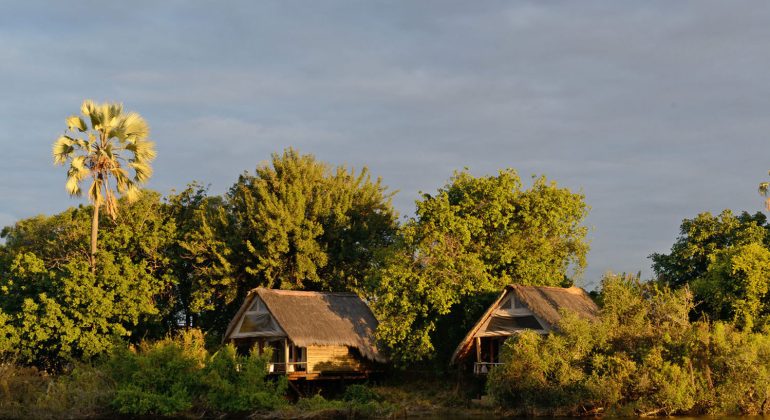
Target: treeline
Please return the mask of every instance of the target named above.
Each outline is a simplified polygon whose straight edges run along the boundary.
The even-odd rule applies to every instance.
[[[519,334],[505,343],[502,357],[504,365],[490,372],[487,388],[498,403],[520,414],[583,415],[763,414],[770,412],[770,228],[763,213],[735,215],[727,209],[718,216],[705,213],[683,221],[679,237],[668,254],[651,255],[656,277],[644,283],[636,276],[607,274],[597,298],[601,309],[599,321],[593,322],[568,316],[560,326],[560,332],[543,337],[533,333]]]
[[[394,364],[444,371],[455,346],[506,284],[570,286],[583,270],[588,252],[585,198],[540,176],[526,186],[512,168],[485,177],[457,171],[444,186],[417,199],[413,216],[400,219],[391,202],[394,193],[366,169],[356,171],[287,149],[250,172],[244,172],[224,195],[213,195],[199,182],[166,196],[150,191],[114,203],[115,217],[100,215],[96,253],[90,243],[93,206],[76,206],[56,215],[29,217],[3,229],[0,253],[0,395],[0,415],[39,415],[45,411],[67,415],[71,407],[92,407],[94,412],[145,414],[196,412],[222,413],[263,409],[287,409],[280,397],[286,388],[265,380],[260,358],[240,356],[221,346],[221,335],[248,291],[259,286],[289,289],[354,292],[367,299],[381,323],[376,336]],[[728,210],[717,216],[706,213],[682,222],[680,234],[669,253],[651,255],[656,277],[644,282],[634,277],[609,275],[595,294],[602,312],[594,324],[568,316],[558,332],[544,337],[522,333],[505,343],[504,365],[492,370],[486,388],[500,407],[527,414],[598,414],[766,413],[770,389],[770,251],[770,227],[764,214],[734,214]],[[329,402],[321,398],[302,400],[299,406],[384,411],[395,409],[365,388],[354,388],[347,400]],[[233,394],[242,384],[258,393]],[[57,411],[53,405],[57,400],[69,404]]]
[[[535,178],[527,189],[514,170],[504,170],[495,175],[476,177],[465,171],[455,173],[446,185],[417,199],[414,217],[400,219],[390,202],[394,193],[365,170],[357,171],[319,161],[289,148],[252,172],[244,172],[224,195],[212,195],[198,182],[166,197],[151,191],[142,192],[135,201],[120,200],[115,218],[100,214],[97,249],[92,266],[90,241],[92,206],[79,206],[55,215],[27,218],[1,230],[5,243],[0,246],[0,352],[5,360],[56,372],[109,353],[116,345],[163,338],[179,329],[200,328],[214,348],[248,290],[258,286],[292,289],[355,292],[367,299],[381,322],[377,335],[397,365],[427,362],[443,368],[451,350],[485,306],[484,294],[497,293],[507,283],[569,285],[584,266],[588,248],[583,223],[587,210],[583,197],[544,178]]]

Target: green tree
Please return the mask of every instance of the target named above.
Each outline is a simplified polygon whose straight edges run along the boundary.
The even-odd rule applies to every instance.
[[[181,319],[187,327],[194,326],[209,329],[224,328],[241,302],[236,299],[238,295],[238,278],[234,265],[231,261],[235,238],[232,232],[233,223],[225,202],[221,196],[207,196],[206,188],[197,183],[191,183],[185,190],[168,198],[166,207],[176,226],[176,240],[170,251],[171,265],[178,281],[174,284],[173,301],[170,305],[174,307],[177,321]]]
[[[405,223],[400,231],[399,242],[385,254],[385,264],[370,275],[371,301],[380,321],[379,338],[392,349],[395,359],[403,363],[424,359],[433,354],[437,323],[455,308],[466,311],[465,322],[453,327],[462,331],[483,309],[477,305],[457,305],[467,298],[501,290],[503,286],[512,283],[539,285],[570,285],[571,277],[581,274],[588,248],[585,238],[588,229],[582,225],[587,212],[583,195],[574,193],[542,177],[536,178],[529,189],[524,189],[516,172],[510,169],[499,172],[496,176],[475,177],[464,171],[455,174],[450,181],[433,196],[426,194],[417,203],[416,216]]]
[[[162,335],[155,326],[162,317],[173,318],[173,314],[159,304],[175,282],[174,274],[170,269],[168,250],[175,240],[175,223],[166,214],[158,193],[146,192],[134,203],[121,202],[122,212],[116,220],[103,226],[101,238],[102,250],[97,256],[100,269],[96,273],[90,269],[88,244],[83,239],[88,237],[91,209],[87,207],[72,208],[53,216],[40,216],[20,221],[1,232],[6,244],[0,246],[0,309],[6,330],[11,329],[10,339],[15,342],[12,351],[19,362],[54,368],[67,363],[96,356],[109,349],[115,338],[149,337]]]
[[[679,236],[668,254],[652,254],[653,266],[659,283],[676,288],[690,286],[698,303],[694,314],[708,316],[713,319],[728,321],[737,321],[737,325],[751,329],[763,325],[770,307],[767,307],[767,288],[770,281],[770,271],[766,268],[770,251],[770,226],[762,213],[751,214],[744,212],[736,217],[731,210],[724,210],[720,215],[714,216],[709,213],[703,213],[692,219],[686,219],[682,222]]]
[[[122,104],[112,103],[97,104],[90,100],[85,100],[81,107],[81,116],[74,115],[66,118],[67,132],[58,138],[53,146],[53,162],[58,165],[68,164],[66,190],[71,196],[80,196],[82,192],[81,184],[90,179],[90,185],[87,192],[89,201],[93,204],[90,246],[90,262],[92,269],[95,269],[100,206],[104,205],[108,215],[114,219],[117,215],[117,195],[125,195],[131,200],[135,199],[139,191],[139,186],[147,181],[153,173],[150,163],[156,155],[153,142],[148,140],[149,128],[144,119],[137,113],[124,113]],[[90,127],[84,119],[89,119]],[[114,187],[109,181],[114,180]]]
[[[377,250],[390,244],[396,228],[397,216],[391,205],[391,195],[379,179],[373,181],[366,168],[357,173],[344,167],[333,168],[309,155],[302,155],[291,148],[280,154],[274,154],[270,163],[258,167],[254,175],[244,173],[230,190],[227,199],[235,226],[234,233],[239,243],[234,253],[246,285],[250,288],[259,285],[289,289],[301,289],[343,291],[357,291],[361,289],[364,275],[376,262]]]
[[[683,219],[680,228],[680,234],[668,254],[653,253],[650,257],[653,262],[653,268],[659,280],[672,287],[680,287],[706,275],[713,255],[722,250],[732,247],[745,245],[753,243],[768,244],[770,240],[770,227],[767,222],[767,218],[761,213],[751,214],[744,212],[737,216],[729,209],[716,216],[706,212],[698,215],[692,219]]]
[[[756,326],[765,325],[770,311],[770,300],[768,294],[770,290],[770,250],[758,243],[751,243],[722,250],[710,256],[711,262],[705,275],[693,282],[693,290],[701,303],[699,309],[717,319],[736,321],[736,325],[750,330]]]

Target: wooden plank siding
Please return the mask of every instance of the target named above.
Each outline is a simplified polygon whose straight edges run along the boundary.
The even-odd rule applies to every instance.
[[[366,368],[360,361],[355,358],[347,346],[309,346],[307,349],[307,368],[308,372],[349,372],[362,370]]]

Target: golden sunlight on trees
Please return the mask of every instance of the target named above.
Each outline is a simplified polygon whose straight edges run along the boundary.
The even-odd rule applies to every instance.
[[[91,251],[90,262],[92,270],[95,269],[99,215],[100,206],[104,205],[109,216],[114,219],[117,214],[117,202],[116,195],[124,195],[131,201],[135,200],[139,192],[139,185],[146,183],[152,174],[150,163],[156,156],[154,145],[149,139],[149,126],[139,114],[133,112],[125,113],[122,104],[116,103],[97,104],[90,100],[85,100],[80,108],[82,116],[72,115],[66,119],[67,127],[65,134],[59,137],[53,145],[53,158],[56,165],[69,164],[65,188],[72,197],[82,195],[81,183],[91,180],[88,190],[88,199],[93,205],[91,233]],[[112,178],[114,185],[109,184]]]

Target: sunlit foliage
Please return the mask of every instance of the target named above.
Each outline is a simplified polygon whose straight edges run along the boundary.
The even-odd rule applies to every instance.
[[[456,173],[447,184],[434,195],[425,194],[417,203],[416,216],[402,225],[397,245],[388,249],[384,265],[373,272],[371,277],[372,303],[381,321],[378,336],[391,348],[394,359],[402,364],[431,357],[434,350],[434,332],[438,321],[466,297],[491,292],[497,292],[510,283],[537,285],[569,285],[584,266],[588,245],[585,239],[587,228],[582,224],[587,212],[582,194],[574,193],[543,178],[536,178],[531,188],[525,189],[515,171],[506,169],[493,176],[474,177],[466,171]],[[461,330],[470,325],[456,325]]]
[[[642,283],[632,276],[607,275],[600,297],[601,315],[597,323],[567,315],[561,325],[561,332],[543,336],[528,331],[506,341],[502,358],[505,364],[490,371],[488,389],[498,402],[523,413],[565,414],[671,415],[676,414],[756,414],[768,411],[767,398],[770,392],[770,336],[739,329],[729,323],[701,321],[691,322],[688,315],[695,303],[686,287],[676,291],[650,283]]]
[[[156,156],[154,143],[148,139],[149,127],[145,120],[135,112],[125,113],[122,104],[116,103],[98,104],[86,99],[81,106],[81,116],[73,115],[66,119],[67,131],[55,141],[52,150],[55,165],[68,165],[65,188],[71,196],[81,196],[83,191],[82,184],[88,182],[87,193],[88,199],[93,205],[90,258],[91,269],[96,270],[97,237],[100,207],[104,206],[109,216],[114,220],[118,215],[118,197],[123,194],[131,202],[138,197],[141,185],[147,182],[153,173],[151,162]]]
[[[770,286],[770,226],[762,212],[751,215],[745,212],[737,216],[728,209],[716,216],[704,212],[693,219],[685,219],[681,225],[680,235],[668,254],[652,254],[653,266],[660,283],[676,288],[689,285],[698,304],[694,312],[696,317],[704,315],[717,320],[736,321],[738,326],[751,329],[764,326],[770,309],[767,297]]]

